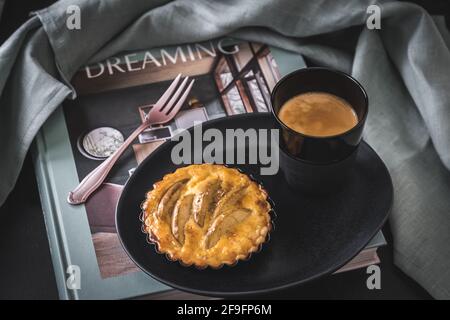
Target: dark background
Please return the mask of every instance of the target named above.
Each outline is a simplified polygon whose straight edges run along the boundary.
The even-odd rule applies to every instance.
[[[57,291],[41,207],[31,157],[28,155],[15,188],[5,203],[0,209],[0,299],[58,299]],[[366,286],[366,280],[368,276],[365,269],[357,270],[331,276],[297,288],[284,291],[264,298],[353,299],[430,299],[429,294],[402,272],[393,264],[392,249],[392,238],[388,224],[382,229],[390,245],[379,250],[381,261],[381,290],[368,290]],[[55,1],[47,0],[36,0],[32,1],[16,0],[6,0],[2,16],[0,20],[0,45],[24,22],[28,19],[29,12],[46,7]],[[450,6],[448,0],[423,1],[412,1],[422,6],[432,14],[445,14],[448,27],[450,19]]]

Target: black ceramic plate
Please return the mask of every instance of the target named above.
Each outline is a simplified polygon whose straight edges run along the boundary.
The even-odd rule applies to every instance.
[[[366,143],[362,143],[358,153],[356,165],[347,186],[333,195],[324,197],[311,197],[290,190],[284,181],[281,171],[276,176],[260,176],[258,165],[239,165],[238,167],[261,182],[268,192],[275,205],[276,218],[275,228],[270,235],[270,241],[263,245],[261,252],[252,255],[249,260],[240,262],[234,267],[225,266],[217,270],[209,269],[199,270],[194,267],[185,267],[176,262],[168,261],[165,256],[157,253],[153,245],[149,244],[141,230],[140,207],[147,191],[166,174],[174,171],[178,167],[171,162],[171,149],[176,142],[168,141],[153,153],[138,167],[125,186],[117,207],[116,218],[117,231],[123,246],[131,258],[141,269],[154,278],[174,288],[208,296],[235,296],[249,294],[264,293],[304,283],[337,270],[362,250],[381,227],[387,218],[393,198],[393,188],[389,174],[381,159]],[[203,125],[203,129],[216,128],[222,131],[228,128],[272,128],[276,125],[270,114],[253,114],[236,116],[209,121]]]

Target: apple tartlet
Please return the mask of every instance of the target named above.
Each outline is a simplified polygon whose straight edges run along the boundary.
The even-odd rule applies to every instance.
[[[253,252],[257,251],[265,240],[272,226],[270,213],[271,208],[266,191],[257,183],[244,174],[237,170],[220,165],[202,164],[192,165],[178,169],[173,173],[167,175],[160,181],[154,184],[153,189],[147,193],[146,199],[142,205],[144,228],[149,237],[150,241],[156,245],[158,252],[166,254],[170,260],[179,261],[184,265],[194,265],[200,268],[210,266],[216,269],[224,264],[232,265],[239,260],[246,259]]]

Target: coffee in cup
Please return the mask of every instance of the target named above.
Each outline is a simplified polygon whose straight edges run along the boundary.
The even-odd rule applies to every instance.
[[[363,87],[351,76],[342,72],[327,68],[314,68],[301,69],[293,72],[280,80],[273,89],[271,97],[272,112],[276,121],[276,126],[281,130],[282,138],[280,142],[280,166],[288,184],[292,187],[312,193],[324,193],[338,190],[346,183],[348,174],[353,167],[368,111],[368,97]]]
[[[320,137],[332,136],[344,133],[354,127],[358,122],[358,118],[352,106],[345,100],[335,95],[324,92],[307,92],[295,96],[287,101],[280,109],[278,115],[282,122],[295,131],[306,135]]]

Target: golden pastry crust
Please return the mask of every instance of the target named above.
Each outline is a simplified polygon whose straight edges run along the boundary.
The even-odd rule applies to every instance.
[[[164,253],[172,260],[177,260],[186,265],[194,265],[200,268],[210,266],[216,269],[224,264],[231,265],[255,252],[265,240],[272,226],[270,214],[271,209],[266,192],[262,187],[247,176],[237,170],[220,165],[200,164],[181,168],[172,173],[167,175],[160,181],[154,184],[153,190],[149,191],[143,204],[144,229],[149,235],[150,240],[155,243],[159,252]]]

